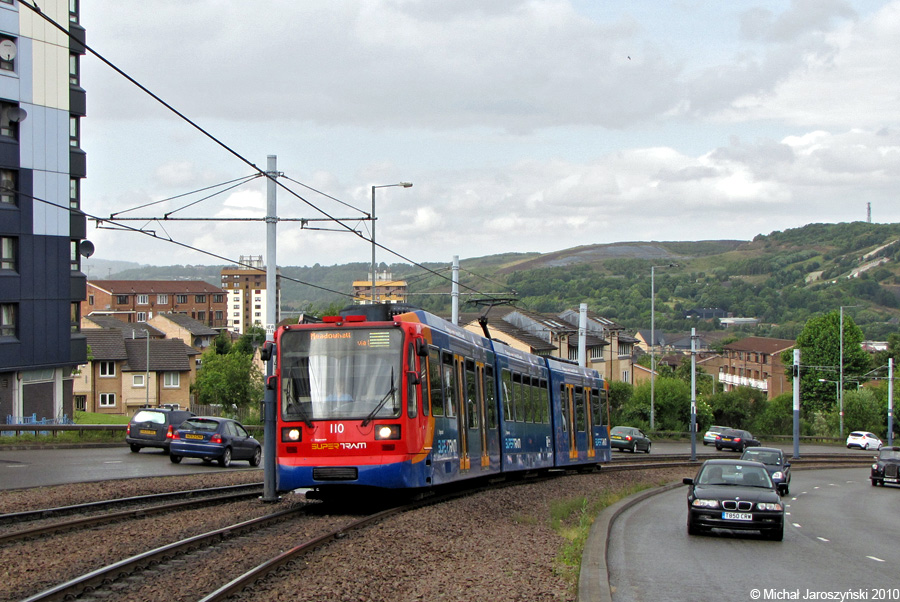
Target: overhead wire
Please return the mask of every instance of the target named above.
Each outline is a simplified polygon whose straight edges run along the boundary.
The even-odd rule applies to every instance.
[[[153,92],[84,42],[74,38],[70,31],[42,12],[34,1],[20,0],[20,4],[31,10],[54,27],[79,44],[88,52],[135,86],[230,154],[256,171],[259,176],[264,176],[273,181],[276,185],[303,202],[329,219],[334,221],[350,232],[369,242],[376,247],[439,277],[448,281],[453,280],[371,239],[366,239],[362,234],[315,205],[293,190],[278,181],[278,174],[272,174],[263,170],[222,141]],[[477,294],[484,294],[476,289],[458,282],[458,285]],[[169,237],[168,241],[190,248],[190,244],[178,243]],[[110,219],[94,217],[92,219],[107,221],[113,221],[111,214]],[[204,252],[210,256],[219,257],[215,253]],[[135,231],[140,231],[135,228],[126,228]],[[374,219],[374,215],[370,215],[369,219]],[[311,190],[316,190],[307,186]]]

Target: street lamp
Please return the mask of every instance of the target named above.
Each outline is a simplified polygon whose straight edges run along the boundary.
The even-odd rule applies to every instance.
[[[146,367],[145,376],[145,407],[149,407],[149,374],[150,352],[149,353],[150,334],[148,329],[143,329],[139,329],[144,332],[146,337],[146,348],[145,369]]]
[[[372,255],[371,265],[372,273],[372,289],[371,304],[375,305],[376,299],[376,253],[375,230],[375,191],[377,188],[394,187],[401,187],[408,188],[414,185],[410,182],[399,182],[401,183],[386,185],[374,185],[371,187],[372,191],[372,209],[370,217],[372,222],[371,229]]]
[[[839,371],[839,395],[840,417],[840,428],[839,433],[842,438],[843,434],[843,362],[843,311],[845,307],[848,308],[859,307],[859,305],[853,305],[851,306],[840,306],[839,343],[840,348]]]
[[[651,339],[650,343],[651,361],[651,371],[650,375],[651,383],[650,429],[653,430],[655,425],[655,268],[668,268],[677,267],[677,264],[671,263],[670,264],[657,266],[651,266]]]

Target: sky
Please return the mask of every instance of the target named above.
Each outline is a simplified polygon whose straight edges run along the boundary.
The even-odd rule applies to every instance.
[[[90,53],[81,59],[81,79],[89,104],[82,125],[82,146],[88,156],[88,176],[82,184],[82,210],[105,222],[87,222],[96,258],[134,261],[147,265],[220,264],[266,254],[266,184],[261,177],[227,190],[277,156],[277,264],[299,266],[371,262],[372,185],[375,189],[377,262],[444,262],[509,252],[549,252],[582,245],[635,241],[744,240],[810,223],[866,221],[900,223],[900,0],[796,0],[783,2],[700,0],[253,0],[89,0],[80,4],[89,47],[198,126],[194,127]],[[166,215],[205,221],[157,221]],[[110,216],[133,218],[113,227]],[[412,181],[410,189],[387,185]]]

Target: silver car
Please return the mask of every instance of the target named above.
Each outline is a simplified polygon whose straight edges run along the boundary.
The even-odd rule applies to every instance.
[[[709,428],[704,435],[703,440],[703,445],[715,444],[716,440],[716,436],[720,434],[723,430],[728,430],[729,427],[712,425]]]

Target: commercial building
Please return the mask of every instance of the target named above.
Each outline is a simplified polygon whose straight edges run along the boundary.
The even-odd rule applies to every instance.
[[[0,422],[34,416],[39,419],[58,419],[72,416],[72,370],[87,359],[87,343],[80,331],[80,301],[85,298],[86,277],[81,271],[81,253],[90,254],[90,245],[82,242],[86,234],[86,217],[81,213],[80,182],[86,175],[86,154],[81,148],[82,119],[86,114],[86,95],[80,84],[80,61],[85,52],[85,31],[79,24],[78,0],[41,0],[39,13],[18,2],[2,0],[0,4]],[[63,32],[45,19],[61,25]]]

